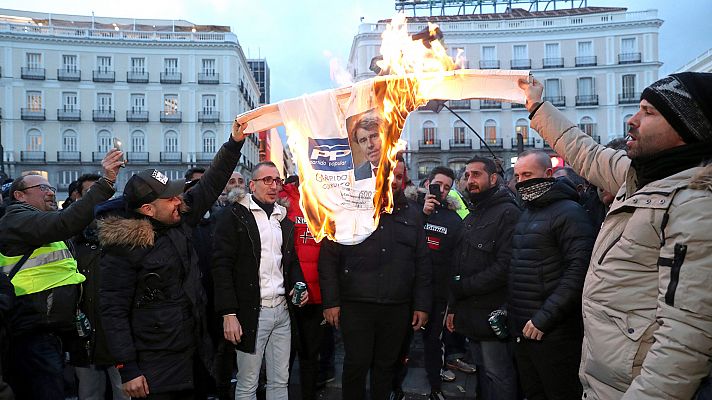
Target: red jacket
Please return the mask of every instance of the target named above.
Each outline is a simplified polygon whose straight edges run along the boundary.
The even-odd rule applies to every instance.
[[[283,205],[287,208],[287,217],[295,223],[294,238],[296,251],[303,273],[309,296],[308,304],[321,304],[322,302],[320,287],[319,285],[318,266],[321,244],[316,242],[312,236],[308,228],[299,205],[300,194],[298,188],[293,184],[287,184],[279,194],[280,198],[284,201]]]

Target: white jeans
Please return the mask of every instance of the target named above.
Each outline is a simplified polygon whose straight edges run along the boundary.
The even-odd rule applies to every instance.
[[[75,370],[78,380],[78,396],[79,400],[103,400],[105,397],[106,374],[110,379],[113,397],[114,400],[129,400],[130,398],[123,393],[121,378],[118,370],[114,367],[98,368],[92,365],[88,367],[76,367]]]
[[[288,388],[289,372],[288,368],[291,344],[291,331],[289,314],[286,303],[273,308],[262,307],[259,316],[255,348],[255,353],[247,353],[237,350],[237,363],[238,369],[235,396],[235,400],[255,400],[259,377],[263,356],[265,360],[267,377],[266,394],[266,400],[288,400]]]

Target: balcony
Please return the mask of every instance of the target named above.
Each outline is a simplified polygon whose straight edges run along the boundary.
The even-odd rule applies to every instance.
[[[60,81],[81,81],[81,70],[75,69],[57,69],[57,79]]]
[[[182,161],[182,152],[160,152],[160,162],[173,163],[181,163]]]
[[[595,56],[579,56],[575,57],[575,66],[578,67],[596,66],[597,64],[597,57]]]
[[[108,150],[106,151],[96,151],[92,152],[92,162],[101,162],[107,154]]]
[[[472,140],[470,139],[450,139],[449,142],[449,147],[452,149],[468,149],[468,150],[472,148]]]
[[[77,163],[81,162],[81,152],[77,151],[57,151],[57,161],[60,162],[70,162]]]
[[[484,142],[490,147],[502,148],[503,146],[503,139],[501,138],[486,138],[485,137]],[[482,145],[483,149],[486,146]]]
[[[618,94],[618,104],[638,104],[640,101],[640,97],[641,93],[637,93],[632,92],[628,93]]]
[[[576,106],[596,106],[599,104],[598,95],[579,95],[575,96]]]
[[[148,83],[149,81],[149,73],[146,71],[128,71],[127,74],[127,78],[126,78],[128,83]]]
[[[441,142],[438,138],[433,140],[420,140],[418,141],[419,149],[425,150],[426,149],[438,149],[438,151],[441,147]]]
[[[531,69],[531,59],[512,59],[510,62],[510,68],[514,70]]]
[[[482,69],[499,69],[500,67],[500,61],[498,60],[480,60],[479,63],[479,68]]]
[[[565,96],[544,96],[542,101],[549,101],[553,105],[556,107],[566,107]]]
[[[199,73],[198,76],[198,83],[201,84],[219,84],[219,74],[217,73]]]
[[[182,73],[178,72],[161,72],[160,75],[160,83],[167,84],[180,84],[182,81]]]
[[[525,104],[515,103],[511,103],[511,108],[514,109],[526,109]]]
[[[182,112],[178,111],[161,111],[160,114],[160,122],[169,123],[181,123],[182,121]]]
[[[126,121],[129,122],[148,122],[149,120],[149,116],[148,111],[137,111],[127,110],[126,113]]]
[[[207,123],[214,122],[219,122],[220,113],[217,111],[201,111],[199,112],[198,113],[198,121],[201,122]]]
[[[596,142],[600,144],[601,140],[600,136],[596,135],[592,135],[592,137]]]
[[[563,68],[564,66],[564,59],[561,57],[557,57],[553,58],[543,58],[542,61],[542,66],[544,69],[555,68]]]
[[[195,155],[195,161],[196,163],[205,164],[210,164],[215,156],[216,152],[196,152]]]
[[[39,68],[21,67],[21,78],[29,80],[46,80],[46,70],[43,68]]]
[[[93,110],[92,117],[93,121],[96,122],[115,122],[115,110],[108,110],[101,109],[97,110]]]
[[[492,100],[481,100],[480,103],[480,109],[483,110],[498,110],[502,108],[502,104],[500,101]]]
[[[471,104],[470,100],[450,100],[448,103],[449,107],[452,109],[464,110],[468,110],[471,108]]]
[[[20,153],[22,162],[37,163],[46,163],[46,158],[44,151],[21,151]]]
[[[77,109],[57,109],[57,120],[62,121],[81,121],[81,110]]]
[[[43,108],[21,108],[21,119],[23,120],[38,121],[42,121],[46,120],[45,109]]]
[[[530,137],[526,138],[523,138],[522,144],[523,143],[523,148],[534,148],[536,142],[534,138]],[[517,137],[512,137],[511,142],[512,149],[517,149],[518,143]]]
[[[126,154],[126,158],[129,164],[148,164],[149,162],[149,153],[147,152],[127,152]]]
[[[641,63],[642,58],[640,52],[637,52],[633,53],[624,53],[618,54],[618,64],[624,64]]]
[[[115,82],[115,71],[103,70],[95,70],[94,69],[92,78],[94,82],[102,82],[111,83]]]

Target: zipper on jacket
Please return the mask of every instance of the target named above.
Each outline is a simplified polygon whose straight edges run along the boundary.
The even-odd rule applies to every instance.
[[[599,266],[600,265],[605,257],[608,253],[619,241],[622,237],[622,233],[611,243],[610,243],[600,257],[598,261]]]
[[[671,267],[670,281],[665,295],[665,300],[666,304],[670,306],[674,306],[674,300],[677,287],[679,280],[679,276],[680,270],[686,256],[687,246],[680,244],[676,244],[674,248],[674,256],[673,261]]]

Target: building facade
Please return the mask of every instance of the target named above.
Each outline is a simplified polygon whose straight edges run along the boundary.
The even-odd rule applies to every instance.
[[[711,48],[701,54],[694,59],[690,61],[676,71],[676,73],[685,72],[712,72],[712,48]]]
[[[622,8],[583,7],[560,10],[530,11],[516,8],[503,13],[418,17],[409,18],[409,31],[415,33],[427,27],[427,21],[437,23],[443,32],[445,44],[453,57],[459,54],[464,57],[464,67],[479,69],[528,69],[545,87],[544,96],[598,141],[603,143],[627,133],[626,121],[637,111],[641,90],[657,79],[661,63],[658,56],[658,31],[663,21],[658,19],[656,10],[632,12]],[[447,165],[458,171],[472,155],[489,155],[486,147],[460,119],[446,109],[438,113],[431,111],[415,111],[409,115],[402,136],[408,143],[407,161],[411,170],[417,170],[417,178],[422,179],[435,165]],[[522,105],[490,101],[467,100],[447,102],[449,106],[477,131],[494,153],[503,160],[504,168],[508,167],[520,148],[539,148],[551,150],[529,126],[528,113]],[[372,58],[378,55],[381,37],[388,21],[362,23],[353,41],[349,58],[351,73],[356,81],[375,76],[369,69]]]
[[[262,58],[263,59],[248,59],[247,61],[248,65],[251,70],[260,92],[259,105],[270,104],[270,70],[266,59]]]
[[[183,179],[184,171],[192,166],[208,166],[219,147],[229,136],[234,116],[257,106],[260,93],[236,36],[228,27],[196,25],[186,21],[125,19],[87,16],[46,14],[0,9],[0,104],[2,108],[1,137],[5,174],[15,177],[27,171],[39,171],[62,191],[81,174],[100,171],[102,159],[118,137],[127,158],[126,171],[121,173],[117,187],[121,189],[130,175],[146,168],[160,169],[171,179]],[[239,169],[249,171],[258,159],[258,140],[251,135],[244,146]]]

